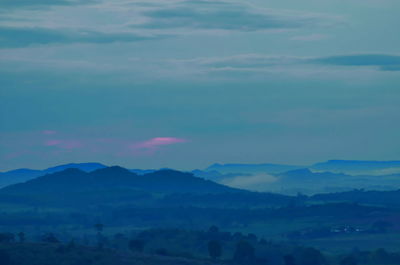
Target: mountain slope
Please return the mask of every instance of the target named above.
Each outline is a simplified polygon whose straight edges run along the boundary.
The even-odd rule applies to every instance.
[[[269,173],[269,174],[282,172],[295,169],[301,168],[303,167],[291,165],[271,164],[220,164],[216,163],[208,167],[205,171],[217,171],[217,172],[226,174],[229,173]]]
[[[42,193],[75,192],[118,189],[123,189],[142,190],[148,192],[170,192],[187,193],[185,192],[198,193],[230,192],[238,190],[221,185],[214,182],[195,177],[192,173],[187,173],[171,170],[162,170],[146,174],[140,176],[121,167],[115,166],[101,169],[88,173],[78,169],[71,168],[63,171],[45,175],[26,182],[9,186],[0,190],[1,193]]]
[[[373,174],[375,175],[382,174],[400,173],[400,161],[370,161],[348,160],[330,160],[328,161],[314,164],[310,168],[314,170],[323,171],[337,172],[353,174]]]
[[[99,169],[107,167],[100,163],[71,163],[52,167],[42,170],[24,169],[18,169],[0,173],[0,188],[5,186],[14,184],[24,182],[43,175],[51,173],[59,172],[69,168],[74,168],[79,169],[86,172],[90,172]]]
[[[23,168],[25,169],[19,169],[8,171],[9,172],[0,173],[0,187],[2,187],[16,183],[23,182],[28,180],[39,176],[43,174],[44,173],[40,170],[36,170],[28,169]]]
[[[357,190],[353,190],[353,191],[332,193],[326,194],[317,194],[309,198],[311,200],[322,202],[348,202],[364,204],[375,205],[393,206],[400,207],[400,190],[386,191],[373,191]]]
[[[351,176],[344,174],[339,173],[323,172],[312,172],[310,169],[306,168],[302,168],[304,169],[299,169],[293,170],[278,174],[277,175],[280,179],[280,181],[302,182],[307,181],[314,181],[323,182],[336,181],[347,178],[350,178]]]
[[[90,163],[71,163],[57,166],[48,168],[44,170],[42,170],[46,173],[53,173],[57,172],[62,171],[69,168],[74,168],[79,169],[86,172],[90,172],[96,170],[108,167],[100,163],[96,163],[92,162]]]

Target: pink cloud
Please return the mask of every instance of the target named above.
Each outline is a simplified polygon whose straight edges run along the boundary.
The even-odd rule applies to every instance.
[[[48,146],[56,146],[62,143],[62,141],[60,140],[47,140],[46,142],[45,140],[45,145]]]
[[[132,149],[154,149],[160,146],[169,145],[187,142],[187,140],[186,139],[171,137],[157,137],[149,140],[137,143],[134,144],[129,147]]]
[[[12,159],[20,157],[29,153],[28,151],[24,150],[20,151],[18,151],[7,154],[4,157],[7,159]]]
[[[83,145],[82,144],[80,141],[74,140],[63,140],[51,139],[53,140],[49,140],[45,141],[44,145],[47,146],[52,146],[57,147],[63,149],[74,149],[79,148]]]
[[[52,130],[44,130],[43,129],[42,134],[49,135],[53,135],[57,133],[56,131]]]

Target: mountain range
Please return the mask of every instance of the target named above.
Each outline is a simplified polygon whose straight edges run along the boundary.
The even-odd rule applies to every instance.
[[[328,171],[338,173],[358,174],[379,175],[387,174],[400,173],[400,161],[373,161],[351,160],[330,160],[328,161],[314,164],[310,168],[316,171]]]
[[[14,184],[0,189],[0,202],[5,203],[19,203],[31,205],[77,205],[91,203],[100,204],[136,204],[142,206],[149,206],[172,205],[176,206],[193,205],[210,207],[235,205],[234,207],[246,207],[260,205],[278,206],[287,205],[294,201],[301,202],[305,199],[296,195],[296,197],[267,192],[253,192],[231,187],[198,177],[191,173],[167,169],[158,170],[140,175],[118,166],[104,167],[87,172],[77,168],[66,168],[62,166],[64,170],[46,174],[22,183]],[[400,198],[400,190],[393,187],[392,191],[374,191],[354,190],[343,192],[318,194],[304,197],[308,200],[335,202],[348,201],[370,203],[399,204],[392,201]],[[340,181],[353,176],[328,172],[320,173],[315,173],[307,169],[296,169],[276,175],[287,188],[295,187],[298,182],[316,187],[322,183]],[[86,163],[83,168],[88,170],[101,166]],[[400,179],[399,174],[394,177]]]
[[[226,186],[212,181],[197,177],[190,173],[167,169],[160,170],[140,175],[118,166],[112,166],[88,172],[74,168],[68,168],[62,171],[44,175],[24,182],[7,186],[0,189],[0,202],[4,203],[28,205],[32,206],[79,207],[86,205],[136,205],[140,207],[181,206],[191,206],[196,205],[202,207],[240,207],[273,205],[278,206],[286,205],[292,200],[288,196],[276,194],[252,192]]]
[[[134,173],[127,169],[117,166],[112,166],[98,169],[90,172],[86,172],[80,169],[74,168],[68,168],[61,171],[49,174],[32,179],[25,182],[8,186],[2,189],[1,192],[10,193],[22,193],[26,194],[37,193],[43,194],[47,193],[74,192],[82,192],[102,190],[121,189],[129,189],[149,192],[198,193],[206,193],[231,192],[237,190],[211,181],[196,177],[192,174],[173,170],[161,170],[141,175]]]
[[[86,172],[108,167],[100,163],[70,163],[66,164],[48,168],[47,169],[39,170],[25,168],[13,170],[5,172],[0,172],[0,187],[3,187],[9,185],[26,181],[46,174],[58,172],[70,168],[76,168]]]
[[[324,192],[333,192],[346,191],[354,189],[385,190],[391,190],[400,188],[400,161],[368,161],[346,160],[329,160],[329,161],[318,163],[308,166],[273,164],[214,164],[202,170],[198,169],[188,172],[195,176],[207,180],[209,180],[235,188],[253,190],[267,192],[276,192],[288,194],[295,194],[299,192],[307,194],[314,194]],[[79,169],[81,175],[107,168],[107,166],[100,163],[72,163],[48,168],[43,170],[25,169],[18,169],[0,173],[0,188],[10,185],[25,182],[44,175],[60,172],[66,169]],[[128,169],[135,177],[157,175],[160,170],[150,169]],[[160,171],[169,172],[177,172],[177,171],[166,169]]]

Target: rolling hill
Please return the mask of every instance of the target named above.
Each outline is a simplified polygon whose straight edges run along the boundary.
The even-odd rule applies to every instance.
[[[79,192],[118,189],[126,189],[139,190],[148,192],[177,193],[206,193],[235,192],[240,191],[232,188],[193,176],[191,173],[186,173],[173,170],[162,170],[142,175],[138,175],[128,170],[118,166],[104,168],[89,172],[74,168],[69,168],[62,171],[46,175],[21,183],[8,186],[0,190],[1,193],[23,193],[27,194],[38,193]]]
[[[375,161],[353,160],[331,160],[315,164],[309,167],[314,170],[323,171],[337,172],[351,174],[365,174],[382,175],[387,174],[400,173],[400,161]]]
[[[62,171],[69,168],[74,168],[79,169],[86,172],[90,172],[99,169],[107,167],[100,163],[71,163],[48,168],[43,170],[37,170],[24,168],[22,169],[18,169],[0,173],[0,188],[5,186],[27,181],[34,178],[47,174]]]

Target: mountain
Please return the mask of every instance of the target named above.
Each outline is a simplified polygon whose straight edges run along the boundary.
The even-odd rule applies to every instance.
[[[231,179],[240,176],[252,176],[252,174],[246,173],[231,173],[223,174],[215,170],[207,171],[200,170],[196,169],[197,170],[192,170],[191,173],[192,173],[197,177],[214,181],[220,183],[224,180],[229,179]]]
[[[26,181],[27,180],[34,178],[43,174],[44,173],[40,170],[36,170],[28,169],[23,168],[25,169],[19,169],[8,171],[9,172],[0,173],[0,187],[3,187],[12,184]]]
[[[289,171],[275,175],[280,178],[280,181],[289,181],[294,182],[313,181],[323,182],[336,181],[347,178],[351,178],[352,176],[340,173],[324,172],[313,172],[309,169],[308,168],[304,168],[302,169],[298,169]]]
[[[362,204],[373,205],[380,205],[389,206],[394,207],[392,206],[399,207],[400,205],[400,190],[384,191],[376,191],[354,190],[351,191],[342,192],[323,194],[317,194],[309,198],[311,200],[328,203],[335,202],[349,202]]]
[[[86,172],[90,172],[96,170],[108,167],[100,163],[68,163],[70,164],[61,165],[45,169],[44,172],[45,173],[53,173],[65,170],[65,169],[74,168],[79,169]]]
[[[273,191],[279,191],[286,194],[295,194],[299,192],[306,194],[312,194],[324,192],[333,192],[351,190],[355,188],[360,188],[360,183],[359,178],[353,176],[340,173],[324,172],[314,172],[307,168],[303,168],[301,169],[297,169],[281,173],[275,175],[277,179],[269,188]]]
[[[287,191],[295,191],[310,195],[318,193],[352,191],[350,190],[359,189],[385,191],[395,190],[400,188],[400,175],[396,174],[386,175],[353,175],[335,172],[321,171],[313,171],[308,168],[298,169],[274,175],[279,178],[270,188],[276,187],[270,191],[280,191],[286,194],[295,194]]]
[[[142,175],[138,175],[124,168],[117,166],[112,166],[96,170],[89,173],[79,169],[73,168],[69,168],[62,171],[42,176],[28,181],[24,183],[15,184],[1,189],[0,193],[7,193],[11,194],[20,193],[28,194],[37,193],[41,194],[46,193],[56,193],[98,191],[102,190],[129,189],[139,191],[153,192],[196,193],[209,193],[228,192],[239,191],[208,180],[202,179],[194,176],[190,173],[186,173],[173,170],[161,170]]]
[[[389,174],[400,173],[400,161],[370,161],[348,160],[330,160],[328,161],[314,164],[310,168],[314,170],[321,171],[339,172],[343,173],[354,174],[361,174],[380,175]]]
[[[168,169],[160,170],[142,175],[138,175],[125,168],[114,166],[87,172],[72,168],[63,171],[45,175],[25,182],[8,186],[0,189],[0,202],[5,203],[35,206],[66,207],[75,207],[82,208],[90,205],[96,207],[103,205],[114,207],[133,205],[137,207],[144,208],[184,207],[188,206],[220,208],[265,207],[275,207],[289,204],[294,198],[285,195],[266,193],[252,192],[230,187],[197,177],[192,174]]]
[[[143,175],[149,173],[151,173],[156,171],[158,170],[152,169],[130,169],[128,170],[138,175]]]
[[[89,172],[106,167],[105,165],[98,163],[71,163],[52,167],[42,170],[24,169],[18,169],[0,173],[0,188],[5,186],[14,184],[27,181],[36,177],[51,173],[62,171],[69,168],[74,168],[79,169],[86,172]]]
[[[262,192],[271,192],[290,195],[295,195],[299,193],[310,195],[321,193],[337,192],[350,191],[356,189],[374,190],[385,191],[395,190],[400,188],[400,174],[378,175],[353,175],[335,172],[321,171],[315,171],[308,168],[301,168],[275,174],[260,173],[226,174],[222,174],[216,171],[197,171],[194,173],[198,176],[211,179],[217,182],[231,187]]]
[[[295,195],[299,193],[308,194],[313,194],[323,192],[350,190],[355,188],[359,183],[352,183],[355,177],[348,175],[338,173],[324,172],[313,172],[307,168],[301,168],[275,174],[260,173],[256,173],[249,175],[233,176],[229,178],[225,178],[218,181],[229,186],[239,188],[263,192],[272,192],[291,195]],[[345,188],[348,183],[351,183],[351,187]]]
[[[264,173],[273,174],[288,171],[290,170],[302,168],[301,166],[288,165],[274,164],[219,164],[217,163],[212,165],[205,169],[205,171],[216,171],[223,174],[234,173],[234,174],[241,173]]]

